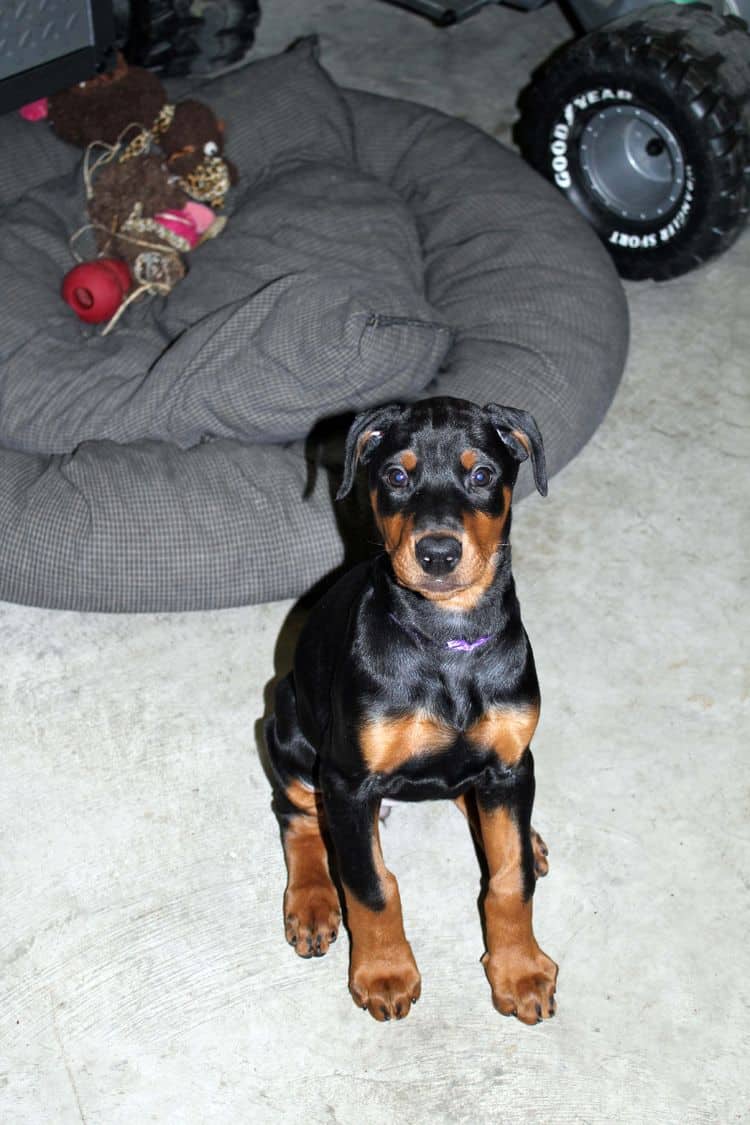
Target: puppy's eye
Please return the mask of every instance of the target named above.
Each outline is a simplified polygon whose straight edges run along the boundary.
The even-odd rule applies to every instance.
[[[493,472],[489,467],[480,465],[475,467],[472,471],[470,477],[470,483],[477,488],[487,488],[492,482],[494,478]]]
[[[407,472],[400,466],[393,466],[385,473],[385,478],[390,487],[398,489],[405,488],[409,482],[409,477]]]
[[[203,151],[206,156],[213,156],[217,155],[219,151],[218,144],[214,141],[207,141],[203,147]]]

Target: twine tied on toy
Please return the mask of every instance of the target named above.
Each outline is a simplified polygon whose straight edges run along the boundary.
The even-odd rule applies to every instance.
[[[89,143],[84,151],[83,164],[83,174],[86,197],[89,201],[93,196],[93,179],[95,174],[100,167],[114,160],[121,151],[120,161],[125,159],[124,154],[131,146],[141,142],[143,138],[149,138],[148,132],[142,124],[137,122],[131,122],[123,128],[114,144],[99,140],[95,140]],[[136,137],[123,149],[123,139],[132,128],[138,130]],[[140,149],[138,155],[144,154],[147,150],[147,145]],[[93,160],[94,152],[98,149],[104,150]]]
[[[120,230],[114,233],[102,225],[90,223],[84,225],[71,235],[69,242],[72,255],[79,262],[87,260],[77,254],[75,243],[88,230],[99,230],[143,249],[132,263],[131,272],[135,286],[121,304],[102,330],[102,336],[107,335],[115,326],[126,308],[142,296],[168,295],[176,283],[184,276],[185,270],[177,250],[160,242],[153,242],[126,231],[125,227],[132,218],[132,214]],[[181,236],[166,232],[174,239],[187,244]],[[164,228],[159,228],[160,238]],[[149,220],[139,220],[145,223]]]
[[[87,198],[92,198],[92,177],[99,166],[116,158],[121,162],[149,153],[152,143],[156,142],[160,135],[168,130],[173,120],[176,108],[174,104],[167,103],[161,109],[150,129],[140,122],[134,121],[127,124],[120,132],[114,145],[97,139],[89,143],[84,154],[84,176]],[[91,166],[90,164],[91,155],[96,148],[102,148],[104,151]],[[124,139],[132,129],[138,130],[135,135],[126,145]]]
[[[127,124],[120,132],[114,145],[101,140],[94,140],[87,145],[84,155],[83,168],[87,199],[91,199],[93,192],[93,175],[100,166],[117,158],[121,163],[149,152],[153,142],[157,141],[160,135],[168,130],[173,120],[176,106],[167,102],[161,109],[150,129],[140,122],[134,121]],[[97,147],[104,150],[98,158],[91,164],[92,154]],[[138,130],[135,135],[126,145],[125,138],[132,129]]]

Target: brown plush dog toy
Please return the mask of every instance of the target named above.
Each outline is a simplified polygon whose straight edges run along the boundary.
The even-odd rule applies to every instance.
[[[239,180],[236,168],[224,155],[224,124],[205,103],[193,99],[171,104],[159,77],[142,68],[129,66],[119,54],[115,69],[49,98],[48,117],[55,133],[63,139],[80,147],[99,141],[112,146],[127,141],[132,126],[132,137],[123,154],[125,159],[159,147],[165,158],[167,170],[189,197],[215,208],[222,207],[228,188]]]
[[[172,105],[159,78],[145,69],[129,66],[120,54],[114,70],[50,97],[46,113],[55,132],[63,139],[87,150],[84,166],[88,214],[101,256],[123,259],[135,284],[127,303],[144,293],[166,293],[186,274],[185,254],[222,229],[225,220],[216,218],[214,210],[223,207],[229,187],[238,180],[236,167],[224,157],[224,126],[208,105],[192,98]],[[110,306],[105,302],[100,310],[86,306],[86,319],[93,323],[110,316]],[[97,145],[104,149],[94,158]]]

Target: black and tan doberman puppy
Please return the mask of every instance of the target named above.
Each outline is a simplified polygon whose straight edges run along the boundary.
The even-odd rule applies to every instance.
[[[414,800],[449,798],[476,810],[476,830],[487,861],[489,881],[484,903],[487,948],[483,960],[497,1010],[531,1025],[554,1014],[557,966],[539,947],[532,931],[532,899],[536,875],[546,873],[546,848],[530,826],[535,781],[530,744],[539,716],[539,691],[531,648],[522,624],[512,576],[509,543],[512,491],[521,461],[530,458],[538,491],[547,494],[543,443],[533,418],[525,412],[493,404],[481,408],[463,400],[444,397],[373,410],[356,417],[348,435],[341,498],[351,489],[358,463],[368,467],[371,502],[386,552],[346,574],[314,608],[300,636],[292,672],[280,682],[265,734],[275,776],[275,809],[280,821],[288,873],[284,910],[287,939],[301,956],[323,955],[336,937],[341,916],[339,896],[330,876],[325,836],[329,838],[343,891],[351,946],[349,985],[354,1000],[379,1020],[404,1017],[420,993],[420,975],[404,933],[397,881],[384,864],[378,836],[381,799]]]

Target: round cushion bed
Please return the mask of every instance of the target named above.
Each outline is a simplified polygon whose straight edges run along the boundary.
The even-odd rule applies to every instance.
[[[471,126],[424,107],[337,87],[317,63],[315,44],[308,41],[279,56],[258,61],[192,91],[226,121],[227,152],[241,175],[228,200],[226,229],[195,252],[188,275],[169,295],[131,304],[110,335],[80,323],[59,297],[60,280],[72,263],[68,240],[85,216],[80,152],[13,114],[0,119],[0,148],[15,157],[0,168],[0,324],[0,599],[47,607],[91,611],[171,611],[222,607],[297,596],[342,562],[346,545],[334,503],[337,439],[350,412],[383,402],[440,393],[531,410],[544,436],[550,474],[575,456],[603,417],[622,373],[627,345],[627,313],[622,289],[605,251],[571,206],[514,154]],[[319,434],[323,465],[312,450]],[[522,472],[519,494],[532,487]]]

